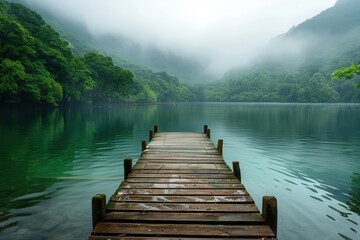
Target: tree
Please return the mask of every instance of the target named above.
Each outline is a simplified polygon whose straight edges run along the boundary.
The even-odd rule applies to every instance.
[[[18,94],[21,89],[23,82],[25,78],[25,69],[20,62],[21,61],[14,61],[7,59],[6,59],[1,62],[0,67],[0,94],[13,95],[14,95]]]
[[[334,80],[347,79],[351,79],[355,77],[360,75],[360,64],[352,64],[351,66],[342,68],[334,71],[332,75]],[[357,84],[355,86],[356,88],[360,88],[360,79]]]
[[[79,57],[75,57],[68,65],[68,74],[64,82],[62,83],[64,91],[64,101],[67,102],[84,100],[88,97],[90,97],[86,94],[95,88],[95,82],[91,76],[91,70]]]
[[[95,86],[92,92],[92,98],[94,102],[105,101],[115,101],[120,100],[122,94],[126,93],[126,88],[129,84],[133,83],[133,74],[128,70],[123,69],[113,64],[112,58],[108,57],[92,52],[91,52],[82,56],[82,61],[88,66],[91,71],[91,75],[95,83]]]

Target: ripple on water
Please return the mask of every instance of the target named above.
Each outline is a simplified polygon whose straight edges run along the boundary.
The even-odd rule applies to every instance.
[[[337,220],[333,217],[327,214],[326,215],[327,217],[334,221],[335,221]]]
[[[310,197],[320,202],[325,202],[323,200],[317,197],[310,195]]]

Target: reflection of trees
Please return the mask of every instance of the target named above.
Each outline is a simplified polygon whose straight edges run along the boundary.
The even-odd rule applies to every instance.
[[[22,208],[34,205],[46,198],[49,198],[50,193],[48,194],[43,193],[44,190],[55,182],[55,178],[71,167],[71,161],[74,153],[70,150],[57,154],[53,150],[53,140],[64,132],[64,120],[62,115],[58,109],[50,111],[42,109],[30,110],[22,108],[20,109],[1,109],[0,128],[1,139],[0,140],[0,155],[2,166],[0,172],[1,193],[0,204],[0,210],[4,218],[8,218],[8,210],[15,208]],[[38,177],[46,177],[52,174],[52,178],[44,180]],[[27,198],[22,196],[28,195]]]
[[[349,194],[351,197],[347,204],[352,211],[358,214],[360,214],[360,174],[358,173],[353,173],[353,174],[351,177],[351,186]]]
[[[316,180],[320,179],[333,188],[321,186],[321,190],[325,190],[334,198],[341,202],[345,203],[349,201],[349,197],[342,193],[347,193],[350,183],[348,177],[352,174],[346,169],[351,169],[356,166],[359,153],[355,148],[360,145],[359,136],[360,129],[358,122],[360,118],[359,105],[311,104],[243,104],[239,105],[226,105],[227,110],[222,110],[226,115],[227,126],[232,128],[233,133],[253,140],[253,146],[259,144],[263,149],[267,147],[266,152],[269,156],[274,152],[283,159],[283,166],[293,175],[300,179],[304,179],[302,173],[306,174],[307,178]],[[359,174],[354,174],[352,178],[351,198],[349,206],[359,213],[359,192]],[[289,152],[289,146],[293,147],[294,151]]]
[[[124,110],[109,108],[97,108],[86,107],[82,108],[74,108],[47,110],[43,109],[15,109],[6,108],[0,109],[0,157],[2,166],[0,170],[0,218],[2,222],[10,217],[9,209],[17,209],[32,206],[46,199],[51,198],[52,193],[45,193],[46,189],[55,183],[57,178],[72,170],[74,158],[79,148],[87,149],[91,152],[96,151],[97,143],[101,142],[108,146],[112,144],[112,140],[121,135],[130,135],[133,130],[133,121],[136,115]]]
[[[273,136],[280,136],[283,138],[292,138],[297,135],[313,137],[319,137],[323,140],[347,139],[349,136],[353,136],[353,126],[357,126],[357,122],[360,117],[359,106],[323,105],[293,104],[244,104],[242,105],[228,105],[226,108],[232,111],[226,111],[228,115],[227,120],[230,125],[235,125],[239,126],[243,129],[253,130],[257,133]]]

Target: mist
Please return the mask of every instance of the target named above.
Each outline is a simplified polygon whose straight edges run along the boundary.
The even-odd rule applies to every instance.
[[[79,0],[75,1],[69,0],[24,0],[28,5],[42,8],[67,20],[83,24],[94,37],[109,35],[128,38],[144,47],[154,47],[166,53],[170,52],[185,57],[189,57],[203,63],[205,68],[208,72],[219,76],[230,69],[247,63],[257,55],[264,45],[278,35],[286,32],[292,27],[314,16],[335,4],[336,0],[324,0],[320,1],[306,0],[301,1],[295,0],[249,0],[245,1],[231,0],[135,0],[128,1],[122,0]],[[296,49],[297,52],[302,50]]]

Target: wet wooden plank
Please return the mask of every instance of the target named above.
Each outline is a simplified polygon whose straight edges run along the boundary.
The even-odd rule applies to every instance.
[[[107,205],[107,211],[140,211],[163,212],[213,212],[222,212],[245,213],[258,213],[259,211],[255,204],[246,203],[242,204],[234,204],[230,202],[224,203],[204,203],[200,202],[196,203],[184,203],[162,202],[141,203],[131,202],[109,202]]]
[[[147,235],[160,237],[165,236],[186,237],[184,236],[197,237],[207,237],[205,236],[217,237],[275,237],[269,226],[263,225],[226,225],[180,224],[166,224],[122,223],[112,223],[104,222],[96,225],[96,226],[91,234],[98,235],[106,234],[109,235],[118,235],[122,234],[129,235]]]
[[[201,179],[199,180],[206,179],[233,179],[237,180],[233,173],[226,173],[208,174],[194,173],[184,174],[186,173],[178,174],[166,174],[156,173],[158,174],[148,173],[149,174],[144,173],[134,172],[134,171],[128,175],[128,179],[137,179],[141,180],[144,178],[161,178],[182,179]]]
[[[213,184],[207,183],[138,183],[133,183],[125,181],[121,184],[119,189],[179,189],[177,188],[184,189],[236,189],[244,189],[243,185],[239,183],[234,184],[234,183],[227,184],[217,183],[211,183]]]
[[[196,170],[202,169],[206,170],[225,169],[229,169],[229,168],[225,163],[221,164],[213,164],[193,163],[137,163],[134,167],[133,169],[141,169],[145,170],[147,169],[162,170],[166,169],[171,170],[181,169],[179,170],[191,170],[198,169]]]
[[[154,163],[165,163],[163,162],[170,163],[180,163],[178,162],[184,163],[203,164],[222,164],[223,162],[223,160],[219,159],[213,159],[215,160],[209,159],[202,159],[196,160],[192,159],[182,160],[171,158],[169,158],[165,160],[163,159],[142,159],[138,161],[139,164]]]
[[[210,238],[202,238],[182,237],[159,237],[153,236],[155,237],[147,236],[127,236],[123,234],[120,236],[108,236],[110,235],[104,236],[91,236],[87,239],[92,240],[124,240],[128,239],[139,240],[186,240],[207,240]],[[274,238],[262,238],[264,237],[256,238],[239,237],[235,238],[233,237],[230,239],[235,240],[277,240]],[[222,240],[227,240],[230,238],[223,238],[219,237],[215,238],[212,237],[211,239]]]
[[[129,183],[152,183],[161,184],[159,183],[166,184],[170,183],[175,184],[239,184],[239,182],[236,178],[224,179],[213,179],[205,178],[207,179],[195,178],[153,178],[155,177],[150,178],[150,177],[146,178],[142,178],[130,177],[132,178],[127,178],[126,182]]]
[[[220,224],[229,225],[233,224],[248,225],[261,225],[265,223],[265,220],[260,213],[235,213],[231,212],[213,213],[208,212],[204,213],[191,213],[177,212],[173,213],[169,212],[111,212],[106,215],[105,221],[112,222],[124,222],[133,223],[137,222],[140,223],[152,223],[155,218],[157,223],[173,223],[196,224]]]
[[[144,159],[149,158],[164,158],[168,157],[181,158],[211,158],[209,159],[217,158],[221,158],[221,156],[219,153],[213,154],[209,154],[204,156],[204,154],[190,153],[192,152],[184,153],[168,152],[162,151],[164,152],[155,152],[148,149],[143,152],[142,157],[144,157]]]
[[[220,196],[239,196],[248,195],[248,192],[244,189],[118,189],[115,195],[122,195],[126,194],[131,195],[144,195],[144,194],[152,196],[153,195],[163,195],[184,196],[209,196],[213,195]]]
[[[133,168],[132,173],[135,174],[141,173],[142,174],[205,174],[203,175],[210,174],[216,174],[218,173],[229,174],[231,173],[230,169],[147,169]]]
[[[237,203],[254,203],[253,199],[249,196],[192,196],[176,196],[158,195],[154,196],[144,195],[114,195],[108,200],[111,202],[137,202],[141,203],[142,202],[163,202],[186,203],[203,202],[210,203],[224,203],[228,202],[236,204]]]

